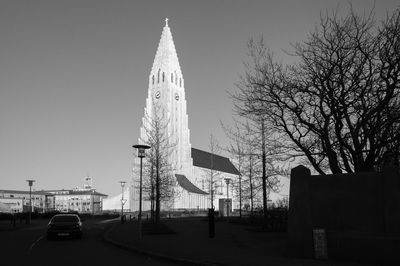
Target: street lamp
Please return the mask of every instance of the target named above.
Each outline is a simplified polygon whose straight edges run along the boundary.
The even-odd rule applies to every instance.
[[[138,220],[138,224],[139,238],[143,237],[142,236],[142,223],[141,219],[142,213],[142,160],[145,156],[145,150],[150,148],[150,146],[146,145],[133,145],[133,149],[134,148],[138,149],[138,156],[140,159],[140,174],[139,193],[139,207]]]
[[[230,178],[226,178],[223,180],[225,180],[227,187],[227,198],[226,202],[227,206],[227,217],[229,217],[229,184],[231,180]]]
[[[241,179],[241,174],[239,174],[239,216],[241,220],[242,217],[242,194]]]
[[[27,181],[30,188],[29,193],[29,209],[28,224],[30,224],[31,220],[32,204],[32,198],[31,196],[32,186],[35,181],[36,180],[25,180]]]
[[[125,181],[120,181],[122,193],[121,196],[121,225],[124,221],[123,211],[123,207],[126,201],[124,198],[124,194],[123,196],[124,191],[124,187],[126,183]]]

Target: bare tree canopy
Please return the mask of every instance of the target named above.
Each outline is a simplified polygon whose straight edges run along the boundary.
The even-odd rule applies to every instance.
[[[222,125],[226,134],[230,140],[230,146],[226,149],[230,154],[240,173],[240,182],[234,184],[240,203],[240,209],[243,203],[249,208],[252,216],[255,205],[262,205],[264,211],[267,209],[267,203],[269,192],[279,192],[281,187],[279,177],[287,174],[284,170],[276,165],[286,159],[282,158],[282,148],[273,136],[273,132],[266,127],[265,128],[255,116],[253,120],[248,119],[244,122],[235,121],[234,127],[229,127]],[[263,144],[263,137],[266,140]]]
[[[172,142],[168,131],[169,119],[161,105],[153,104],[151,110],[145,114],[144,123],[145,138],[141,141],[151,147],[148,153],[146,160],[145,170],[148,174],[148,179],[144,179],[144,189],[148,194],[151,204],[151,210],[152,218],[157,224],[160,220],[161,202],[167,206],[171,204],[176,196],[175,179],[173,175],[174,165],[170,158],[176,147],[176,143]]]
[[[351,9],[348,15],[343,18],[334,13],[321,17],[319,27],[307,37],[305,41],[294,45],[294,55],[299,59],[298,63],[286,66],[275,61],[272,54],[267,48],[262,38],[258,41],[251,40],[249,44],[250,58],[245,75],[237,86],[239,91],[233,95],[237,112],[243,115],[264,115],[268,120],[288,142],[294,156],[303,156],[313,168],[321,174],[334,173],[367,171],[379,169],[388,156],[392,161],[399,162],[400,127],[400,13],[399,9],[378,24],[371,15],[359,16]]]

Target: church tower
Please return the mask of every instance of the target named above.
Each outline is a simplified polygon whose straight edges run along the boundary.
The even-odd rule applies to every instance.
[[[191,170],[192,162],[191,154],[190,133],[188,126],[188,119],[185,94],[184,81],[178,58],[170,29],[168,25],[168,18],[165,23],[149,77],[148,95],[146,101],[145,114],[152,114],[152,109],[154,105],[160,106],[164,112],[165,119],[168,119],[168,134],[171,138],[171,143],[177,144],[171,157],[171,161],[175,163],[174,167],[176,171],[188,174]],[[145,131],[142,125],[140,134],[141,139],[146,139]],[[143,125],[146,123],[145,118],[143,118]]]
[[[226,200],[228,195],[224,196],[224,178],[232,179],[240,174],[228,158],[197,149],[192,148],[190,141],[190,131],[188,127],[188,119],[184,80],[178,58],[170,28],[166,19],[151,70],[148,79],[148,93],[140,131],[139,144],[148,144],[152,142],[147,140],[151,135],[156,116],[166,123],[162,125],[162,134],[167,136],[168,140],[173,147],[168,155],[163,155],[171,166],[172,174],[174,181],[174,198],[161,203],[161,209],[176,209],[205,210],[213,205],[218,207],[221,200]],[[133,167],[133,175],[129,187],[129,200],[125,208],[133,212],[139,209],[140,160],[135,156],[135,161]],[[120,201],[122,194],[104,201],[104,207],[107,202],[107,209],[114,210],[120,208]],[[149,210],[151,206],[149,186],[143,188],[142,209]],[[210,173],[217,173],[218,178],[210,182]],[[143,180],[152,174],[143,172]],[[209,197],[212,190],[214,197]],[[213,204],[210,203],[213,198]]]
[[[187,104],[185,94],[184,80],[175,47],[172,35],[168,23],[168,19],[166,19],[149,77],[148,93],[146,101],[140,134],[139,143],[146,142],[147,137],[145,128],[149,126],[149,120],[154,114],[154,106],[160,107],[163,113],[163,118],[167,120],[169,139],[174,145],[173,152],[169,159],[173,165],[173,170],[174,174],[182,174],[186,176],[192,176],[193,161],[191,155],[190,132],[188,126]],[[133,183],[134,188],[133,191],[137,190],[138,184]],[[138,162],[135,162],[135,168],[137,169]],[[137,203],[133,202],[131,206],[137,205]],[[133,195],[134,202],[137,197]]]

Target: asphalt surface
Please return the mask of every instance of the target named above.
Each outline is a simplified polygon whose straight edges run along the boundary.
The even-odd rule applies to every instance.
[[[133,265],[178,265],[171,262],[162,261],[143,255],[119,248],[108,243],[103,240],[104,231],[113,223],[100,220],[88,220],[84,222],[84,234],[82,239],[61,238],[54,240],[47,240],[45,236],[47,223],[47,220],[36,221],[30,225],[21,227],[16,230],[4,230],[0,231],[0,266],[39,265],[55,265],[59,266],[66,265],[70,266],[89,265],[104,266]]]

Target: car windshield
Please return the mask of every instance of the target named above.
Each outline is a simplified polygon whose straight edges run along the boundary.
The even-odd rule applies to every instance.
[[[64,215],[60,216],[55,216],[52,218],[52,222],[78,222],[79,220],[80,219],[76,216]]]

